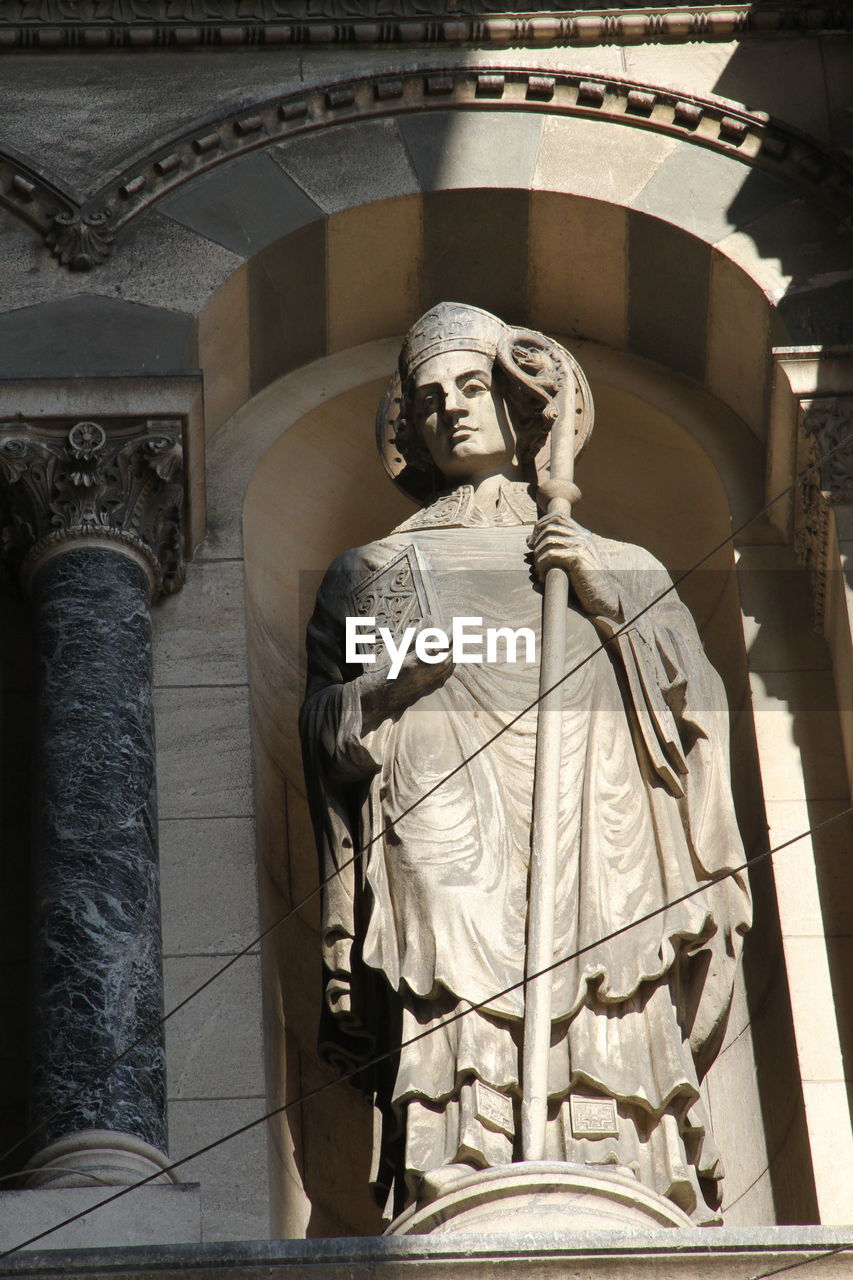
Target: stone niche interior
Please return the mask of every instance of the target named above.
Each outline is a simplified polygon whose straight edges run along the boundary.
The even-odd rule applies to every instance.
[[[277,382],[250,401],[221,430],[225,453],[233,460],[252,438],[274,439],[254,470],[246,493],[243,517],[262,919],[269,924],[312,892],[317,882],[316,860],[304,790],[296,724],[304,681],[304,633],[321,573],[338,552],[381,536],[412,512],[412,504],[387,478],[375,452],[372,422],[397,345],[387,340],[347,351]],[[747,653],[756,632],[744,631],[737,553],[725,539],[764,502],[764,446],[728,408],[691,383],[635,356],[593,344],[567,340],[590,377],[595,399],[596,429],[576,472],[583,495],[576,517],[598,533],[647,546],[677,576],[724,543],[679,589],[694,614],[709,656],[725,680],[731,713],[734,788],[745,845],[753,853],[766,847],[766,825],[748,680]],[[753,876],[756,915],[723,1049],[704,1086],[726,1166],[726,1223],[733,1226],[817,1220],[772,878],[765,863]],[[350,1085],[336,1085],[280,1119],[271,1132],[274,1234],[320,1236],[377,1232],[380,1222],[367,1190],[372,1109]],[[316,1028],[320,1000],[319,903],[317,895],[268,938],[264,967],[267,1071],[270,1107],[292,1100],[334,1076],[316,1055]],[[748,551],[781,541],[769,525],[757,520],[738,539]],[[804,577],[792,564],[792,574],[777,578],[805,592]]]

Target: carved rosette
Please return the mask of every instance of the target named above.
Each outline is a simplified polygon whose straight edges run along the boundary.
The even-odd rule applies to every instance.
[[[833,505],[853,503],[853,396],[815,399],[804,404],[800,422],[799,471],[805,472],[799,484],[795,512],[794,546],[800,559],[810,570],[815,604],[815,629],[822,633],[829,566],[830,510]]]
[[[39,562],[45,555],[58,553],[62,543],[85,539],[107,542],[143,561],[151,576],[154,595],[174,593],[184,581],[182,422],[176,418],[160,419],[42,420],[36,425],[21,423],[0,425],[0,554],[7,570],[26,589]]]

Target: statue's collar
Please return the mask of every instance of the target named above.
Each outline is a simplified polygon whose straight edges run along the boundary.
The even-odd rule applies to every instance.
[[[421,509],[395,529],[394,534],[427,528],[513,526],[533,524],[537,518],[537,509],[528,484],[522,481],[505,480],[499,487],[496,506],[485,509],[475,504],[475,492],[473,486],[464,484],[449,492],[440,495],[432,503]]]

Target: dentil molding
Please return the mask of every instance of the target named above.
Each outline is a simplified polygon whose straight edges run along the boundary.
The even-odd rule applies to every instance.
[[[739,38],[750,35],[853,29],[853,6],[847,2],[826,5],[781,3],[756,10],[753,4],[724,2],[700,5],[646,4],[641,0],[617,0],[605,7],[596,0],[578,0],[570,7],[556,9],[550,0],[251,0],[4,0],[0,17],[0,49],[86,49],[238,46],[261,45],[374,43],[383,44],[442,43],[582,45],[603,43],[628,44],[665,40],[674,42]]]

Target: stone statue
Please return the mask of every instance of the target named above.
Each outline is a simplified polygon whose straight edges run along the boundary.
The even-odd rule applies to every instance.
[[[301,724],[307,782],[324,878],[323,939],[327,984],[321,1038],[330,1059],[367,1064],[359,1078],[380,1116],[372,1182],[389,1216],[438,1194],[460,1176],[524,1159],[520,1136],[525,960],[537,707],[542,578],[556,565],[570,578],[560,742],[554,960],[598,943],[553,973],[544,1159],[627,1171],[700,1224],[719,1220],[722,1167],[698,1084],[720,1047],[751,901],[743,876],[720,877],[744,860],[729,789],[727,708],[720,678],[708,664],[689,610],[671,592],[604,648],[599,645],[652,602],[671,581],[651,553],[595,535],[564,515],[538,516],[535,494],[547,491],[549,433],[561,414],[549,368],[575,368],[579,449],[591,425],[591,398],[583,375],[566,351],[542,335],[514,329],[475,307],[444,303],[428,311],[408,334],[378,420],[380,446],[391,474],[426,504],[384,539],[338,556],[324,577],[308,635],[309,677]],[[375,619],[397,655],[393,680],[381,648],[353,647],[350,618]],[[693,890],[693,895],[609,942],[598,940]],[[477,662],[472,619],[499,637]],[[453,657],[440,639],[462,622],[464,644]],[[402,651],[407,629],[428,633],[419,648]],[[403,1043],[400,1054],[371,1068],[369,1059]],[[371,624],[362,621],[356,635],[370,640]]]

